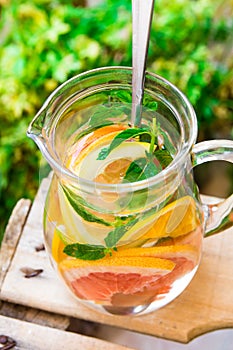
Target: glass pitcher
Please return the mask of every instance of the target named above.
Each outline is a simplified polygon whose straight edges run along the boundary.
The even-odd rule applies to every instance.
[[[158,309],[172,301],[187,287],[197,270],[201,257],[203,237],[219,232],[233,224],[233,196],[213,207],[201,202],[197,187],[193,179],[192,169],[197,165],[212,160],[222,160],[233,162],[233,140],[214,140],[195,144],[197,133],[197,122],[194,110],[185,96],[169,82],[154,74],[146,73],[141,126],[137,128],[130,127],[131,107],[132,69],[125,67],[107,67],[86,72],[70,79],[55,90],[44,104],[29,126],[28,134],[36,143],[54,171],[44,210],[44,237],[47,250],[54,267],[71,292],[81,301],[101,311],[121,315],[133,315]]]

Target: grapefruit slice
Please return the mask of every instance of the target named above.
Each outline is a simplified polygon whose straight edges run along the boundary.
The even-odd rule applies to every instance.
[[[76,296],[82,299],[94,301],[98,303],[102,303],[111,304],[111,301],[114,295],[119,295],[130,296],[136,293],[143,293],[146,291],[151,289],[151,287],[158,279],[172,271],[175,267],[175,263],[170,260],[150,257],[124,257],[107,257],[97,261],[88,261],[77,259],[64,259],[59,265],[59,270],[64,279]]]
[[[69,258],[64,259],[58,266],[60,272],[67,284],[77,297],[81,299],[93,301],[104,305],[127,306],[134,306],[149,303],[154,300],[164,298],[170,291],[174,282],[193,270],[198,264],[200,257],[200,250],[188,244],[185,245],[163,246],[144,248],[133,248],[125,249],[121,248],[111,256],[95,261],[91,261]]]
[[[200,260],[201,254],[201,245],[197,246],[193,246],[190,244],[185,244],[181,245],[159,246],[154,247],[144,248],[137,248],[123,249],[117,252],[118,256],[137,256],[146,257],[150,256],[152,257],[164,259],[164,258],[174,262],[175,266],[173,270],[169,273],[161,277],[158,281],[154,282],[151,286],[155,293],[153,299],[155,299],[171,289],[172,285],[174,282],[193,270],[198,264]]]

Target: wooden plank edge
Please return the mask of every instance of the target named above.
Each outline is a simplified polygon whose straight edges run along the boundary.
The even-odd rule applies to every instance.
[[[13,210],[7,225],[4,235],[2,243],[0,249],[0,292],[5,277],[9,269],[13,257],[15,252],[27,218],[31,207],[31,201],[28,199],[20,199],[16,204]]]
[[[13,339],[16,343],[18,350],[43,350],[47,349],[54,350],[65,350],[63,349],[75,350],[79,349],[86,350],[133,350],[133,349],[103,340],[70,332],[63,331],[48,327],[13,319],[5,316],[0,316],[0,334],[4,335]]]
[[[33,323],[44,326],[58,329],[65,330],[69,327],[70,323],[70,318],[67,316],[57,314],[37,309],[31,307],[27,307],[22,305],[6,302],[2,302],[0,305],[0,315]]]
[[[223,320],[221,327],[219,327],[219,320],[215,320],[217,321],[211,321],[208,325],[208,327],[205,323],[205,325],[200,324],[199,326],[195,327],[189,331],[186,335],[183,340],[182,343],[186,343],[185,344],[189,343],[195,339],[208,333],[210,333],[221,330],[228,329],[232,329],[233,327],[233,325],[232,320],[229,320],[229,323],[227,320]],[[174,338],[174,342],[175,341],[181,342],[181,340],[179,338],[178,340]]]

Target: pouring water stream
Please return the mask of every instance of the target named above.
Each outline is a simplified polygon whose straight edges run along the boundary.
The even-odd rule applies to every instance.
[[[132,20],[133,34],[132,38],[133,46],[133,65],[132,88],[132,103],[131,126],[136,127],[140,126],[141,120],[141,111],[144,89],[144,85],[146,64],[149,42],[151,24],[153,13],[154,4],[154,0],[132,0]]]

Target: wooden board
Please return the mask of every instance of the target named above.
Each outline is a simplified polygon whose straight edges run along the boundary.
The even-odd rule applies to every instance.
[[[108,342],[85,336],[70,332],[67,332],[52,328],[38,325],[2,316],[0,316],[0,334],[9,337],[16,342],[17,350],[79,350],[130,350],[130,348]]]
[[[89,308],[75,299],[58,278],[51,266],[45,251],[36,252],[34,248],[43,242],[42,231],[42,215],[45,196],[49,182],[46,178],[41,186],[32,207],[15,253],[0,292],[1,298],[8,301],[30,306],[39,309],[101,323],[111,325],[181,342],[187,342],[197,336],[212,330],[229,327],[233,327],[233,230],[229,229],[222,234],[204,239],[204,251],[202,261],[198,271],[188,288],[174,301],[162,309],[146,315],[134,317],[105,315]],[[19,269],[27,267],[43,269],[43,273],[35,278],[26,279]]]
[[[18,242],[25,224],[28,215],[30,210],[31,205],[31,201],[26,199],[20,199],[16,205],[13,211],[7,226],[2,243],[0,251],[0,290],[11,263],[11,261],[17,248]],[[35,322],[39,324],[60,329],[65,329],[69,326],[70,322],[68,317],[63,315],[56,314],[50,313],[37,309],[0,301],[0,314],[27,321]]]
[[[0,253],[1,251],[0,258],[0,287],[4,280],[4,278],[7,272],[18,243],[20,237],[28,214],[31,206],[31,201],[24,199],[19,200],[14,209],[10,218],[7,226],[5,231],[4,238],[2,243]]]

